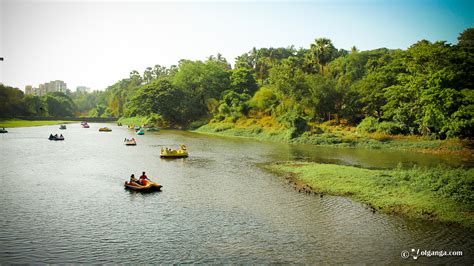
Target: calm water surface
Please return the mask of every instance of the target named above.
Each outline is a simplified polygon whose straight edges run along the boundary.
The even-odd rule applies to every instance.
[[[401,263],[416,261],[400,259],[400,251],[413,248],[436,250],[463,250],[464,257],[436,258],[420,258],[415,262],[436,263],[473,263],[473,233],[465,230],[426,222],[414,222],[399,217],[372,213],[363,205],[342,197],[327,196],[323,198],[297,193],[280,178],[258,168],[256,164],[279,160],[298,159],[375,168],[390,168],[399,165],[473,165],[460,157],[440,156],[358,149],[321,148],[308,145],[301,146],[261,142],[243,139],[215,137],[176,131],[165,131],[136,137],[130,129],[111,125],[113,132],[98,132],[98,128],[105,124],[92,123],[89,129],[82,129],[79,124],[69,124],[67,130],[60,131],[57,126],[50,126],[8,129],[9,133],[0,135],[1,186],[0,191],[0,263],[309,263],[327,262],[332,263]],[[133,173],[138,174],[146,170],[148,177],[164,185],[163,192],[151,194],[134,193],[123,189],[123,183]],[[159,158],[159,149],[164,146],[176,146],[186,143],[191,155],[188,159],[164,160]],[[66,141],[52,142],[46,139],[51,132],[64,134]],[[135,137],[139,144],[133,148],[122,144],[125,137]]]

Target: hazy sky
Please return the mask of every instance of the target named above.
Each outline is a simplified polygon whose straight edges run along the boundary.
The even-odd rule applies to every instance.
[[[293,44],[296,48],[306,47],[318,37],[329,37],[337,48],[350,49],[354,44],[360,51],[384,47],[405,49],[420,39],[426,39],[431,41],[446,40],[450,43],[457,43],[457,35],[468,27],[474,27],[474,1],[432,1],[428,0],[386,1],[367,0],[363,1],[202,1],[86,1],[0,0],[0,56],[5,58],[0,64],[0,82],[23,89],[25,85],[34,85],[57,79],[65,81],[70,89],[75,90],[76,86],[83,85],[96,89],[102,89],[129,75],[130,70],[138,70],[141,74],[145,68],[157,64],[168,66],[175,64],[181,59],[203,60],[210,55],[220,52],[233,64],[235,57],[255,47],[286,47]]]

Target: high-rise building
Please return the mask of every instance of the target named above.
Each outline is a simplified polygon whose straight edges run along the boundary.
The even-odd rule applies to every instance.
[[[32,85],[26,85],[25,88],[25,94],[34,94],[33,88]]]
[[[81,92],[85,93],[86,92],[90,92],[90,88],[85,86],[77,86],[76,89],[77,92]]]
[[[45,84],[39,84],[38,92],[37,95],[42,96],[46,94],[47,93]]]
[[[67,88],[67,86],[65,82],[60,80],[54,80],[56,81],[51,81],[47,83],[45,83],[46,91],[47,92],[66,92]]]
[[[25,86],[25,94],[31,94],[41,96],[45,95],[50,92],[61,92],[65,93],[67,90],[67,85],[64,81],[58,80],[53,81],[47,82],[43,84],[39,84],[39,88],[35,88],[30,85]]]

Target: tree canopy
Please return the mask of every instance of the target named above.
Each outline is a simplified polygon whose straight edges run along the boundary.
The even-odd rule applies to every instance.
[[[344,120],[354,125],[364,122],[360,128],[376,129],[390,134],[407,134],[428,135],[440,138],[453,137],[469,137],[473,136],[474,95],[473,91],[474,63],[474,29],[470,28],[459,34],[457,45],[441,41],[434,42],[420,40],[405,50],[384,48],[360,52],[355,46],[349,51],[336,48],[329,38],[317,38],[305,48],[284,47],[254,48],[236,57],[233,68],[221,54],[208,56],[205,61],[180,60],[177,65],[166,67],[159,65],[146,67],[142,76],[139,71],[132,70],[129,75],[100,92],[86,93],[49,94],[44,96],[25,96],[20,90],[0,85],[0,114],[5,115],[40,115],[49,116],[89,114],[95,116],[153,116],[158,123],[170,126],[186,126],[196,121],[225,121],[232,122],[242,117],[262,118],[272,117],[284,126],[294,128],[297,134],[304,132],[311,124],[334,120],[337,124]]]

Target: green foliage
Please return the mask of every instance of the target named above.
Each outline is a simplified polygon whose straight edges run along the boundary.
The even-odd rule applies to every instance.
[[[74,121],[54,120],[32,120],[12,119],[8,119],[6,120],[0,119],[0,128],[4,128],[25,127],[40,126],[49,125],[53,125],[69,123],[69,122],[74,123]]]
[[[301,182],[311,187],[314,191],[336,195],[345,195],[357,200],[368,204],[377,210],[386,213],[395,213],[402,214],[415,219],[427,219],[450,223],[456,223],[468,228],[474,228],[474,220],[471,214],[474,209],[474,169],[452,169],[443,167],[431,168],[424,168],[414,167],[410,169],[378,170],[372,170],[349,166],[303,162],[285,162],[265,166],[265,168],[282,174],[291,174]]]
[[[102,117],[104,116],[106,112],[107,106],[103,105],[97,105],[97,106],[89,111],[88,116],[93,117]]]
[[[181,102],[183,95],[183,93],[172,85],[168,78],[155,79],[152,83],[139,87],[133,94],[126,106],[126,116],[147,116],[151,114],[159,114],[163,119],[172,123],[177,123],[181,122],[182,117],[180,116]]]
[[[380,123],[379,119],[372,117],[369,116],[362,120],[360,124],[358,125],[357,129],[359,132],[366,133],[372,133],[376,132],[381,133],[392,135],[403,134],[407,132],[407,129],[401,124],[391,121],[381,121]]]
[[[290,138],[295,138],[299,136],[305,132],[308,128],[307,121],[304,117],[299,114],[298,113],[297,108],[294,108],[292,112],[289,112],[279,118],[278,121],[284,125],[291,130]]]
[[[195,130],[207,124],[210,121],[204,120],[197,120],[199,121],[194,121],[189,124],[188,127],[189,130]]]
[[[230,83],[231,89],[237,93],[241,93],[240,94],[244,93],[250,95],[252,95],[257,91],[258,87],[252,70],[247,68],[240,68],[233,70],[231,75],[230,78]]]
[[[391,135],[404,134],[408,131],[407,130],[404,126],[392,121],[382,121],[376,125],[376,131],[380,133],[383,133]]]
[[[179,69],[172,78],[172,84],[178,89],[183,92],[184,97],[180,100],[183,104],[181,110],[184,123],[204,118],[209,115],[207,105],[209,99],[214,98],[219,98],[222,92],[230,87],[229,73],[222,62],[211,60],[204,62],[199,61],[181,60],[179,64]]]
[[[377,130],[378,120],[377,118],[372,117],[368,116],[370,117],[366,117],[357,127],[357,130],[361,132],[370,133],[372,133],[376,131]]]
[[[323,74],[325,73],[324,68],[332,59],[336,57],[337,53],[337,51],[330,40],[326,38],[319,38],[315,40],[315,42],[311,44],[310,48],[310,52],[308,55],[309,60],[314,64],[316,64],[320,65],[321,69],[321,73]]]
[[[469,28],[460,33],[460,34],[458,38],[459,43],[458,44],[462,46],[474,46],[474,28]]]
[[[229,90],[224,92],[218,108],[218,113],[215,118],[219,121],[229,118],[234,122],[243,115],[246,115],[248,111],[248,103],[247,103],[250,98],[249,94],[243,93],[240,94],[232,90]]]
[[[16,88],[5,86],[2,84],[0,84],[0,115],[7,117],[13,117],[21,115],[25,113],[23,102],[24,93],[20,90]]]
[[[473,29],[469,28],[460,34],[458,45],[452,45],[442,41],[432,42],[421,40],[405,50],[376,49],[369,51],[359,51],[354,47],[349,51],[335,48],[330,39],[318,38],[307,48],[296,49],[292,46],[275,48],[255,48],[237,57],[234,70],[221,54],[212,55],[205,61],[180,60],[178,66],[165,67],[158,65],[148,67],[141,73],[133,69],[127,77],[106,88],[105,92],[54,94],[42,96],[24,96],[20,90],[0,85],[0,115],[5,116],[20,116],[29,115],[56,116],[89,115],[100,117],[120,117],[125,116],[160,117],[156,122],[184,128],[196,121],[218,121],[235,122],[247,118],[263,118],[270,116],[286,127],[289,138],[300,137],[309,129],[307,125],[333,120],[337,124],[350,124],[355,125],[365,118],[358,127],[360,132],[391,134],[408,134],[421,135],[440,139],[457,137],[470,138],[474,133],[474,58]]]
[[[252,109],[257,111],[259,112],[263,112],[271,115],[272,111],[279,103],[278,97],[277,96],[272,88],[267,86],[264,86],[259,89],[249,101],[249,105]]]
[[[91,92],[74,92],[69,95],[76,107],[75,110],[76,115],[83,116],[87,116],[90,111],[100,104],[105,105],[107,104],[105,92],[101,91],[95,91]]]
[[[60,92],[54,92],[52,93],[48,93],[44,98],[45,103],[46,103],[49,116],[58,117],[66,117],[70,116],[70,117],[74,116],[75,105],[71,98],[65,94]]]
[[[134,116],[136,117],[122,117],[117,121],[125,125],[137,125],[142,126],[140,125],[145,125],[147,121],[150,118],[146,117]]]
[[[388,173],[391,178],[391,182],[395,184],[404,183],[408,183],[413,191],[418,191],[428,190],[441,197],[453,200],[457,202],[471,207],[470,211],[474,211],[474,169],[464,169],[460,168],[456,169],[451,169],[440,166],[433,168],[422,168],[414,167],[411,169],[405,169],[399,168]]]
[[[36,116],[47,116],[48,114],[47,106],[44,100],[45,99],[38,96],[30,95],[26,95],[24,98],[24,104],[26,109],[26,113],[29,115]]]
[[[472,117],[471,107],[474,103],[464,90],[470,85],[467,80],[463,79],[465,70],[460,68],[458,64],[453,64],[452,60],[460,60],[457,46],[456,48],[442,42],[431,43],[424,40],[413,45],[401,55],[400,65],[403,71],[397,75],[397,83],[386,88],[385,96],[387,100],[387,104],[383,106],[385,118],[407,126],[411,134],[435,135],[441,137],[460,135],[467,136],[473,128],[455,118],[461,115],[464,121],[470,121]],[[460,59],[467,63],[469,59]],[[472,68],[472,62],[468,67]]]

